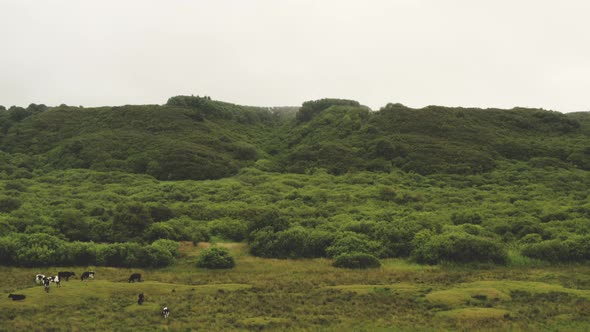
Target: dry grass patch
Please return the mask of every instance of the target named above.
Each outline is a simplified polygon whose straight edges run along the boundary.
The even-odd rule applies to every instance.
[[[483,308],[472,307],[468,308],[463,308],[440,312],[436,314],[438,317],[462,321],[476,321],[499,320],[504,319],[509,317],[510,312],[506,310],[494,308]]]
[[[493,288],[470,287],[468,288],[454,288],[449,290],[437,291],[426,295],[426,299],[432,303],[437,305],[458,306],[466,304],[474,301],[485,301],[489,300],[494,301],[507,301],[511,299],[509,294],[503,292],[497,289]]]
[[[407,283],[400,283],[398,284],[376,285],[350,284],[352,285],[342,285],[323,287],[326,289],[331,289],[349,292],[352,292],[356,294],[381,293],[413,293],[418,291],[420,289],[415,285]]]

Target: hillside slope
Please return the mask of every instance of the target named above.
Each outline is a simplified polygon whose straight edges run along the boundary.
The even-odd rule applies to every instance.
[[[198,101],[195,105],[184,105],[178,102],[178,97],[173,97],[165,106],[149,105],[93,108],[83,108],[62,106],[31,114],[23,118],[14,117],[15,110],[6,111],[0,117],[4,130],[1,139],[0,149],[11,154],[21,154],[36,157],[29,161],[29,171],[34,168],[57,169],[84,168],[109,171],[114,170],[148,174],[162,180],[191,179],[197,180],[222,178],[233,175],[242,167],[250,164],[265,152],[259,149],[276,122],[271,112],[265,109],[239,106],[198,97],[181,97],[188,100]]]
[[[295,172],[304,172],[317,167],[325,168],[335,175],[356,170],[389,171],[394,168],[425,174],[439,173],[470,174],[488,171],[494,168],[498,160],[523,160],[543,164],[590,169],[590,150],[588,126],[583,114],[564,115],[560,113],[535,109],[472,109],[431,106],[421,109],[412,109],[399,104],[390,104],[374,113],[361,106],[327,104],[312,117],[293,122],[287,140],[289,149],[284,151],[282,162],[287,170]]]
[[[25,109],[16,107],[0,112],[0,150],[5,154],[0,156],[14,167],[3,167],[10,174],[18,169],[25,176],[34,170],[84,168],[102,171],[118,171],[149,174],[160,180],[202,179],[216,179],[234,175],[242,168],[263,159],[258,165],[265,170],[304,173],[323,168],[334,175],[362,170],[386,172],[396,169],[423,174],[476,174],[493,170],[499,161],[513,160],[527,161],[533,165],[590,170],[590,121],[587,113],[563,114],[544,110],[516,108],[508,110],[494,109],[453,108],[433,106],[414,110],[399,104],[389,104],[378,111],[371,111],[354,100],[324,99],[304,103],[299,111],[295,108],[261,108],[242,106],[212,100],[208,97],[177,96],[169,99],[166,105],[148,105],[90,108],[61,106],[52,108],[34,104]]]

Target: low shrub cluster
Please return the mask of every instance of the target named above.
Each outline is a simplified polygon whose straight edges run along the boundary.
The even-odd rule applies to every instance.
[[[453,231],[435,235],[432,232],[424,231],[417,234],[414,241],[416,247],[412,253],[412,258],[418,262],[423,263],[434,264],[444,262],[471,263],[474,262],[488,262],[500,264],[505,264],[507,260],[508,256],[507,252],[503,244],[490,238],[470,234],[465,232],[457,231]]]
[[[131,242],[125,243],[99,244],[92,242],[67,242],[53,235],[38,233],[33,234],[13,234],[9,236],[0,237],[0,264],[11,266],[36,266],[65,265],[129,267],[161,267],[170,265],[179,254],[178,245],[172,241],[160,240],[148,245],[143,245]]]
[[[590,260],[590,238],[589,234],[584,236],[573,236],[565,240],[557,239],[548,240],[535,243],[530,243],[523,246],[522,251],[522,255],[529,257],[554,262],[581,262]]]
[[[340,255],[336,257],[333,263],[333,266],[343,268],[359,269],[374,268],[380,267],[381,265],[380,261],[374,256],[370,254],[364,253],[346,253]]]
[[[228,249],[219,247],[211,247],[202,251],[198,258],[197,267],[213,269],[226,269],[235,267],[235,262]]]

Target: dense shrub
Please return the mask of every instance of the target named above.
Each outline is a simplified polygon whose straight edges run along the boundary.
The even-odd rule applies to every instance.
[[[519,242],[522,244],[530,244],[539,243],[544,240],[543,239],[541,235],[536,233],[530,233],[521,238]]]
[[[344,232],[339,234],[331,246],[325,250],[329,257],[335,257],[347,253],[362,253],[371,254],[379,257],[383,249],[381,243],[369,239],[369,237],[363,234],[359,234],[351,232]]]
[[[264,229],[269,229],[274,232],[285,230],[289,228],[289,221],[282,215],[278,211],[273,209],[274,210],[248,210],[242,211],[242,215],[249,221],[248,228],[249,240],[251,240],[256,232],[256,231]]]
[[[200,223],[186,216],[182,216],[182,217],[169,220],[160,226],[154,226],[157,227],[162,227],[158,230],[165,232],[166,235],[171,237],[159,237],[181,241],[192,241],[193,243],[206,242],[210,240],[210,235],[208,227],[204,223]],[[153,240],[157,240],[157,236],[155,234],[147,237]],[[173,227],[173,234],[168,233],[170,230],[167,226]],[[148,231],[152,228],[150,227]]]
[[[5,237],[0,237],[0,265],[15,265],[16,262],[14,260],[16,256],[16,252],[18,244],[16,237],[3,236]]]
[[[137,243],[96,244],[92,242],[66,242],[58,237],[47,234],[37,233],[33,234],[12,234],[0,238],[0,264],[4,265],[29,266],[90,265],[124,267],[160,267],[172,264],[175,256],[178,256],[178,244],[172,241],[162,240],[155,242],[151,245],[143,246]]]
[[[413,259],[421,263],[426,263],[433,264],[447,261],[460,263],[481,262],[491,262],[500,264],[504,264],[507,259],[507,252],[502,244],[491,239],[460,232],[450,232],[428,237],[427,233],[420,233],[420,239],[415,241],[417,245],[412,254]]]
[[[332,266],[343,268],[359,269],[374,268],[380,267],[381,265],[380,261],[374,256],[370,254],[364,253],[347,253],[336,256]]]
[[[248,233],[248,223],[237,219],[224,218],[222,219],[213,220],[209,223],[209,227],[211,234],[215,235],[228,240],[235,241],[239,242],[244,240]]]
[[[159,222],[151,224],[145,231],[144,234],[144,238],[148,241],[154,241],[159,239],[178,240],[180,236],[174,228],[174,227],[165,222]]]
[[[97,250],[98,246],[91,242],[65,242],[60,246],[59,257],[60,255],[59,261],[61,265],[73,265],[84,266],[97,265]]]
[[[119,242],[140,240],[144,231],[152,222],[150,213],[146,206],[138,202],[132,202],[130,203],[120,204],[116,207],[113,218],[112,226],[113,236],[115,241]]]
[[[482,223],[482,219],[480,215],[478,213],[471,211],[464,211],[460,212],[457,212],[453,213],[451,217],[451,221],[456,225],[465,224],[469,224],[478,225]]]
[[[253,255],[262,257],[283,258],[299,258],[304,257],[307,232],[304,228],[300,227],[291,228],[283,231],[275,232],[269,227],[268,227],[256,232],[250,244],[250,251]]]
[[[390,257],[406,257],[410,255],[414,247],[412,243],[416,233],[422,230],[423,226],[416,222],[402,222],[395,221],[391,222],[383,222],[379,224],[375,236],[383,244],[383,256]]]
[[[226,269],[235,267],[235,262],[228,249],[224,248],[216,247],[210,247],[210,248],[203,250],[198,257],[197,266],[202,268],[217,269]]]
[[[586,235],[584,236],[574,236],[565,240],[556,239],[544,241],[536,243],[532,243],[525,245],[522,249],[522,255],[529,257],[554,262],[580,262],[590,260],[590,235]]]
[[[322,230],[311,230],[308,235],[305,239],[304,257],[312,258],[317,257],[327,257],[326,249],[332,244],[336,236],[333,232]]]
[[[304,122],[311,120],[314,116],[323,110],[335,105],[342,106],[349,106],[358,107],[361,105],[356,101],[352,100],[340,99],[334,99],[326,98],[322,99],[304,102],[299,110],[296,115],[296,119],[299,121]]]
[[[164,249],[169,252],[169,253],[175,257],[179,257],[180,256],[180,252],[179,251],[180,245],[178,242],[170,240],[164,239],[154,241],[151,245],[151,246],[160,247]]]
[[[59,250],[64,242],[57,237],[46,234],[37,233],[35,234],[19,234],[16,238],[17,245],[14,253],[13,262],[18,265],[25,266],[45,266],[54,264],[55,262],[59,262]]]
[[[21,202],[19,199],[2,195],[1,197],[0,195],[0,212],[8,213],[19,208],[21,206]]]
[[[171,251],[167,247],[160,245],[151,245],[149,246],[145,246],[140,248],[139,266],[146,267],[155,268],[162,267],[170,265],[174,262],[174,257]]]

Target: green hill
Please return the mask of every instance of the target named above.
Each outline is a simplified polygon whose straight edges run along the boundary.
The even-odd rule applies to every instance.
[[[0,263],[9,265],[70,264],[91,264],[113,266],[166,266],[175,260],[174,247],[169,241],[199,241],[216,240],[247,241],[252,255],[277,258],[340,257],[353,267],[362,259],[372,263],[383,257],[409,257],[421,263],[460,262],[491,262],[495,264],[537,264],[539,259],[554,262],[577,262],[590,260],[588,188],[590,181],[590,117],[588,113],[563,114],[539,109],[474,109],[431,106],[415,110],[399,104],[389,104],[375,112],[355,101],[342,99],[324,99],[306,102],[300,107],[259,108],[212,101],[209,97],[175,96],[165,104],[91,108],[35,105],[0,109],[0,209]]]
[[[570,116],[555,112],[532,109],[514,109],[510,110],[449,108],[432,106],[421,109],[412,109],[399,104],[389,104],[377,112],[372,112],[361,106],[327,105],[313,116],[293,125],[288,138],[288,148],[283,155],[283,163],[288,171],[301,172],[316,167],[325,168],[336,175],[355,170],[388,171],[394,168],[425,174],[441,173],[472,174],[492,170],[498,160],[528,160],[590,170],[588,124],[581,115]]]
[[[12,154],[21,154],[34,157],[29,168],[56,169],[87,168],[104,171],[119,171],[148,174],[163,180],[190,179],[215,179],[233,175],[242,167],[252,164],[263,152],[260,148],[277,121],[270,111],[262,108],[245,107],[214,101],[204,97],[174,97],[165,105],[152,105],[88,108],[60,106],[19,118],[14,117],[15,110],[4,111],[0,118],[4,129],[0,147],[2,151]],[[193,104],[179,103],[183,98],[197,103]]]
[[[29,172],[35,169],[60,169],[83,168],[105,171],[113,170],[149,174],[160,180],[195,179],[216,179],[230,176],[261,158],[273,170],[302,173],[323,167],[333,174],[362,170],[388,172],[396,168],[423,174],[443,173],[454,174],[471,174],[485,172],[494,168],[498,160],[522,160],[543,164],[590,169],[590,144],[586,143],[590,134],[590,121],[585,113],[566,114],[536,109],[472,109],[431,106],[421,109],[412,109],[399,104],[389,104],[378,111],[371,111],[354,100],[326,99],[306,102],[297,113],[295,108],[261,108],[241,106],[212,100],[207,97],[175,96],[164,105],[148,105],[90,108],[61,106],[50,108],[34,104],[25,109],[16,107],[0,112],[0,124],[3,129],[0,138],[0,149],[5,153],[21,155]]]

